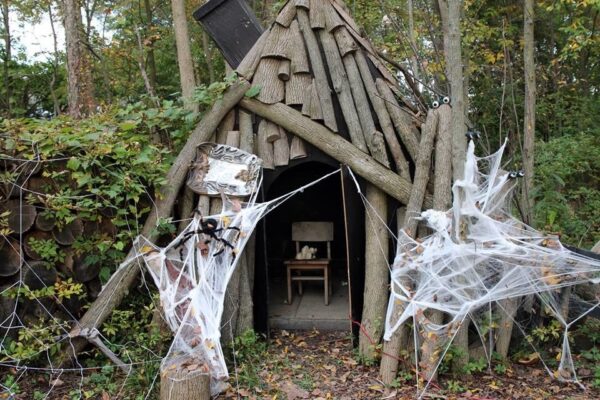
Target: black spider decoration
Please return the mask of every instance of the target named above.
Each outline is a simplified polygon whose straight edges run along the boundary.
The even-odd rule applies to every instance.
[[[237,227],[228,227],[218,228],[218,222],[216,219],[210,218],[205,219],[201,218],[199,228],[193,231],[186,232],[174,247],[176,248],[180,247],[180,257],[183,262],[183,252],[184,248],[182,246],[193,236],[197,234],[203,234],[210,237],[199,243],[207,246],[213,239],[221,243],[224,246],[212,256],[217,256],[223,253],[228,246],[232,250],[236,249],[229,241],[217,235],[217,233],[226,231],[227,230],[236,230],[238,233],[242,231]]]

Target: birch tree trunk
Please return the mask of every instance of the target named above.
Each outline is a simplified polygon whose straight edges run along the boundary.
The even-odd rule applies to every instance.
[[[185,0],[171,0],[173,18],[173,22],[177,52],[177,58],[179,67],[182,96],[187,109],[197,111],[198,107],[192,100],[195,86],[196,86],[194,72],[187,21],[185,7]]]
[[[535,75],[534,50],[534,0],[525,0],[524,5],[524,74],[525,78],[524,121],[523,166],[525,175],[522,187],[522,203],[524,222],[529,225],[533,225],[533,203],[532,194],[534,170],[534,149],[535,127],[536,84]]]
[[[65,0],[62,4],[63,8],[67,61],[68,95],[68,106],[69,114],[75,118],[81,118],[93,112],[96,106],[95,101],[90,59],[84,47],[83,26],[80,6],[78,0]]]

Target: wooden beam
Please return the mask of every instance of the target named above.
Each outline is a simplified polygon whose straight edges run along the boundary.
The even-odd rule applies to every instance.
[[[297,11],[299,26],[304,37],[316,83],[324,119],[325,125],[333,131],[337,131],[337,125],[327,74],[316,36],[311,27],[307,11],[298,7]]]
[[[412,189],[411,183],[380,164],[372,157],[364,153],[347,141],[320,124],[313,121],[294,109],[283,104],[266,105],[254,99],[244,98],[239,102],[243,108],[273,122],[310,143],[338,161],[348,165],[353,171],[384,191],[389,195],[405,204],[409,201]],[[425,207],[431,207],[432,203],[431,197],[427,196],[425,200]]]
[[[196,127],[170,168],[166,177],[167,184],[160,189],[160,195],[156,198],[154,207],[148,216],[140,234],[152,241],[157,239],[158,235],[155,229],[159,218],[166,218],[171,215],[172,209],[181,187],[185,181],[189,166],[195,155],[197,146],[203,142],[207,141],[225,116],[240,100],[251,86],[246,82],[238,82],[229,88],[224,94],[222,98],[215,103]],[[71,333],[72,339],[62,354],[62,363],[82,350],[87,344],[87,340],[77,335],[79,331],[86,328],[90,330],[99,327],[111,313],[113,309],[119,305],[138,275],[141,266],[136,262],[132,262],[119,269],[115,272],[98,297],[76,325]],[[128,260],[136,256],[135,250],[131,249],[125,259]]]

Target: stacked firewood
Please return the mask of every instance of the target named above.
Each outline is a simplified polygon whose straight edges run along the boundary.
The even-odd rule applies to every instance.
[[[59,209],[52,205],[52,200],[60,197],[61,188],[66,186],[75,187],[75,183],[64,173],[67,169],[65,162],[45,162],[21,161],[15,160],[3,160],[0,166],[0,213],[5,226],[0,226],[2,233],[0,244],[0,291],[10,287],[15,288],[22,288],[26,285],[29,290],[35,291],[61,284],[71,278],[73,282],[82,284],[82,293],[63,300],[61,306],[57,304],[58,300],[44,302],[44,307],[66,310],[77,317],[81,310],[83,295],[87,293],[87,300],[93,300],[98,294],[101,288],[99,276],[101,265],[96,257],[91,257],[85,245],[100,239],[112,242],[118,232],[112,221],[116,211],[109,208],[99,210],[98,215],[90,216],[86,219],[78,217],[72,220],[61,217]],[[13,311],[14,298],[6,293],[0,299],[0,303],[8,302],[12,303],[0,308],[0,319],[6,318],[5,313]],[[38,302],[31,302],[27,307],[23,307],[22,315],[35,316],[36,312],[31,310]],[[60,173],[63,178],[55,179],[48,177],[54,173]]]

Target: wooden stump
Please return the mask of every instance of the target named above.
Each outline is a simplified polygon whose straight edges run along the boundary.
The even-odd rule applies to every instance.
[[[16,274],[20,269],[23,263],[22,250],[20,243],[16,240],[10,238],[1,239],[5,242],[0,251],[0,277],[7,277]]]
[[[38,290],[49,286],[53,286],[57,279],[57,273],[56,269],[52,267],[48,267],[47,263],[42,261],[28,261],[23,267],[23,282],[32,290]]]
[[[55,239],[57,243],[67,246],[73,244],[77,238],[82,235],[83,231],[83,222],[79,219],[75,219],[75,220],[61,228],[55,227],[52,232]]]
[[[50,215],[38,214],[36,219],[35,224],[36,229],[47,232],[52,231],[52,230],[55,226],[56,220]]]
[[[38,241],[42,241],[53,240],[51,233],[42,231],[34,231],[27,234],[22,244],[24,252],[27,256],[33,260],[41,260],[42,256],[36,252],[33,248],[36,247],[31,245],[31,240]]]
[[[31,205],[22,203],[18,200],[12,200],[7,203],[7,209],[10,213],[8,220],[9,229],[18,234],[26,232],[32,227],[35,221],[37,213],[35,207]]]
[[[192,374],[186,371],[164,371],[161,375],[161,379],[160,400],[183,400],[181,399],[208,400],[211,398],[210,391],[210,379],[208,374]]]
[[[88,261],[86,255],[82,255],[82,256],[75,258],[73,264],[73,276],[76,281],[84,283],[92,280],[98,276],[100,271],[100,263]]]

